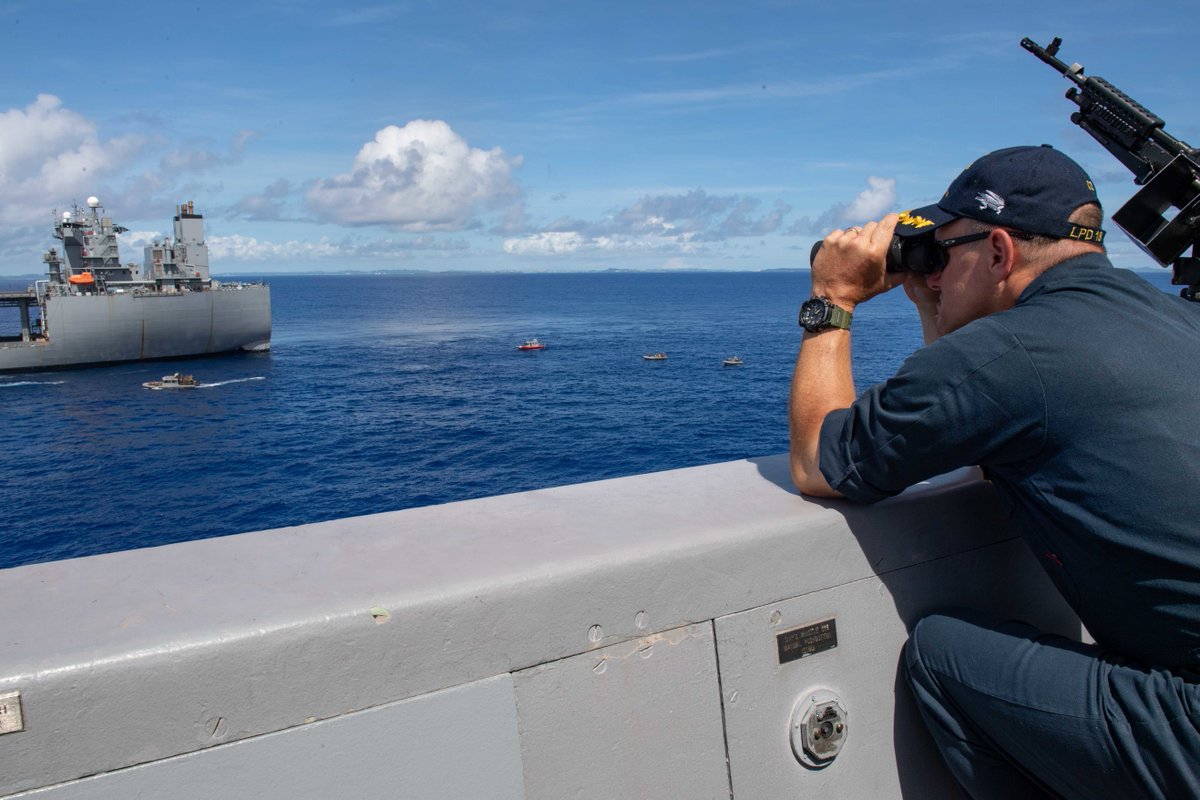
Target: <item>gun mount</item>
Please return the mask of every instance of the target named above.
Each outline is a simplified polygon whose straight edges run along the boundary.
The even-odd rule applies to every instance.
[[[1084,75],[1084,67],[1077,63],[1068,65],[1056,57],[1062,41],[1058,36],[1045,48],[1025,37],[1020,45],[1074,83],[1065,96],[1080,108],[1071,114],[1071,120],[1092,136],[1133,173],[1135,183],[1142,187],[1111,219],[1159,265],[1173,267],[1172,283],[1183,286],[1180,295],[1191,300],[1200,300],[1200,151],[1166,133],[1164,121],[1103,78]],[[1190,246],[1191,255],[1183,255]]]

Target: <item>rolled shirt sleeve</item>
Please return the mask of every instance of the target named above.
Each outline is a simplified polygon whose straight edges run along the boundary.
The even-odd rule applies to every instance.
[[[967,465],[1020,467],[1021,462],[1034,456],[1044,444],[1047,409],[1045,395],[1036,368],[1018,337],[993,318],[982,318],[912,354],[893,378],[864,392],[851,407],[827,414],[820,433],[819,466],[830,486],[852,501],[870,503],[885,499],[922,480]]]

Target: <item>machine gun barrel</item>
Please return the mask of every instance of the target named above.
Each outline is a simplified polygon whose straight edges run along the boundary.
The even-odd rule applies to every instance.
[[[1061,40],[1056,37],[1046,49],[1028,38],[1023,38],[1020,45],[1075,84],[1065,96],[1080,107],[1080,111],[1073,113],[1071,119],[1096,139],[1134,173],[1136,184],[1142,185],[1180,154],[1195,160],[1198,152],[1186,143],[1166,133],[1163,120],[1103,78],[1084,75],[1084,68],[1077,63],[1068,65],[1056,56]]]

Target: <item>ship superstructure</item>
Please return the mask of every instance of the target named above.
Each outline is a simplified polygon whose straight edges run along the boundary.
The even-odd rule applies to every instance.
[[[211,279],[203,219],[190,200],[175,207],[173,238],[146,245],[142,264],[120,262],[117,237],[128,230],[112,221],[96,197],[88,197],[86,209],[73,204],[71,210],[55,214],[53,237],[62,241],[62,252],[53,247],[43,255],[47,277],[25,292],[0,293],[0,305],[17,306],[20,316],[20,334],[0,337],[0,372],[92,365],[104,363],[191,356],[239,350],[268,350],[271,332],[269,287],[262,284],[222,283]]]
[[[179,207],[174,218],[174,243],[155,243],[145,247],[144,270],[159,286],[193,288],[210,280],[209,270],[208,247],[204,240],[203,217],[195,213],[192,200]]]

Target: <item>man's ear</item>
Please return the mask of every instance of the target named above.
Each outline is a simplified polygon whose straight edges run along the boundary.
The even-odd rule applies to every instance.
[[[1018,256],[1016,243],[1012,236],[1005,230],[997,228],[992,230],[988,240],[990,261],[989,268],[993,273],[997,283],[1005,281],[1011,273],[1016,263]]]

